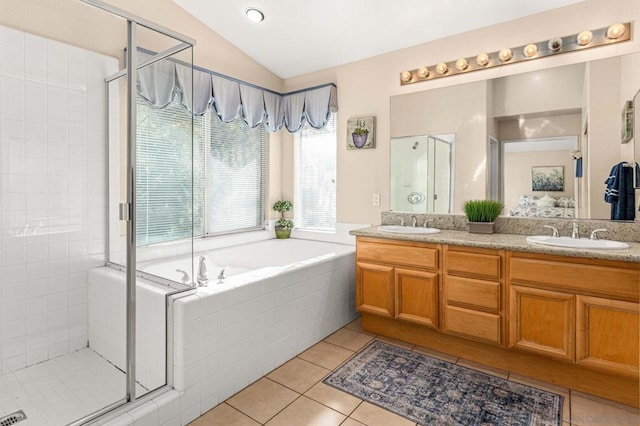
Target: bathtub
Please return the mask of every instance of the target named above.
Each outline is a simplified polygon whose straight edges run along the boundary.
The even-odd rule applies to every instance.
[[[335,257],[354,252],[354,247],[349,245],[299,239],[271,240],[261,241],[195,253],[191,255],[185,255],[140,263],[138,268],[141,272],[171,280],[180,283],[192,285],[198,273],[199,261],[201,257],[205,258],[210,285],[230,284],[236,285],[270,277],[277,274]],[[218,280],[218,276],[225,277]]]
[[[210,280],[208,285],[168,296],[168,321],[172,362],[170,382],[180,399],[180,409],[184,418],[193,419],[210,409],[355,319],[355,247],[350,245],[295,239],[279,240],[273,239],[196,253],[193,257],[197,263],[200,256],[206,256]],[[124,290],[124,273],[108,268],[99,268],[88,275],[95,305],[100,304],[100,312],[109,312],[108,303],[124,303],[118,298],[103,298],[104,291]],[[138,268],[146,274],[160,276],[180,282],[183,274],[175,270],[191,271],[192,256],[178,256],[140,263]],[[138,304],[151,307],[160,305],[140,298],[162,299],[162,288],[138,278]],[[94,341],[99,342],[103,328],[91,328]],[[144,322],[146,327],[160,323],[158,317]],[[120,346],[118,351],[123,351],[124,339],[109,339]],[[225,269],[225,279],[217,280],[220,269]],[[156,402],[161,407],[167,402]]]

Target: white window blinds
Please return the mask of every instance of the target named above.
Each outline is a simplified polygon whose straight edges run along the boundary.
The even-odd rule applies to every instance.
[[[211,122],[210,151],[208,168],[209,202],[210,209],[209,220],[209,233],[216,234],[263,228],[264,219],[264,202],[268,160],[267,155],[266,134],[263,123],[251,129],[239,117],[228,123],[224,123],[214,114],[208,113]]]
[[[295,135],[295,187],[294,210],[295,226],[299,228],[322,230],[335,230],[336,214],[336,149],[337,145],[336,132],[336,113],[331,113],[330,119],[325,127],[321,129],[315,129],[308,125]]]
[[[191,141],[191,114],[182,107],[179,101],[174,99],[166,108],[160,109],[152,107],[138,99],[136,199],[137,205],[137,245],[145,245],[210,234],[230,233],[263,227],[265,187],[267,172],[266,135],[263,125],[249,129],[239,118],[229,123],[222,123],[217,116],[209,111],[203,116],[193,118],[193,147]]]
[[[191,135],[192,131],[191,114],[183,109],[176,100],[163,109],[154,108],[138,99],[137,117],[136,178],[137,225],[136,236],[138,246],[191,237],[193,232],[202,232],[202,217],[197,217],[192,222],[192,150]],[[202,117],[197,124],[194,120],[194,129],[202,126]],[[198,134],[202,135],[202,129],[198,129]]]

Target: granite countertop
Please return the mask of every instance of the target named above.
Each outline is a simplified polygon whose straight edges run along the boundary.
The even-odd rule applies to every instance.
[[[508,234],[478,234],[455,230],[443,230],[437,234],[397,234],[379,231],[376,226],[366,228],[353,230],[349,234],[357,236],[407,241],[413,241],[440,244],[445,244],[484,248],[497,249],[536,253],[563,255],[567,256],[610,260],[625,261],[640,263],[640,243],[628,241],[629,249],[623,250],[588,250],[536,245],[526,243],[526,235]]]

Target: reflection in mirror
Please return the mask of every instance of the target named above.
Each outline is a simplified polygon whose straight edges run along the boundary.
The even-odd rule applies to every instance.
[[[631,143],[621,144],[621,111],[626,101],[632,100],[640,88],[640,54],[634,54],[512,75],[494,79],[444,87],[391,97],[391,139],[420,135],[431,135],[451,132],[456,134],[456,150],[452,153],[451,213],[461,213],[460,206],[464,200],[483,198],[503,200],[506,206],[504,214],[520,204],[520,195],[544,197],[547,192],[558,204],[575,205],[560,217],[611,219],[612,206],[604,201],[605,183],[614,165],[640,158],[640,142],[636,136]],[[503,151],[507,141],[567,138],[574,137],[577,154],[571,156],[569,148],[555,149],[543,163],[522,165],[520,170],[529,182],[528,189],[513,186],[506,174],[512,167],[509,159],[512,153]],[[532,167],[563,166],[563,191],[534,190],[531,184]],[[392,182],[391,209],[416,211],[405,204],[399,205]],[[391,166],[391,182],[398,181],[394,175],[398,167]],[[640,191],[636,191],[636,214],[640,198]],[[582,173],[575,174],[580,163]],[[635,116],[639,115],[636,101]]]
[[[393,211],[446,214],[451,212],[452,188],[452,155],[454,151],[455,134],[442,134],[440,135],[425,135],[397,138],[391,139],[391,168],[390,209]]]
[[[573,158],[569,151],[578,149],[578,136],[567,136],[565,137],[523,139],[525,140],[504,140],[501,145],[503,161],[501,171],[503,186],[503,202],[508,210],[505,212],[508,216],[531,217],[575,218],[575,185],[578,181],[573,179],[574,171]]]

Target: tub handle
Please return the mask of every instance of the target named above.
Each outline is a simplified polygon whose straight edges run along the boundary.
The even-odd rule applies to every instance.
[[[225,268],[222,268],[217,278],[219,280],[224,280],[226,278],[224,274],[225,270]]]
[[[189,274],[185,270],[177,269],[176,268],[176,272],[182,273],[183,275],[181,279],[182,284],[189,284],[190,280]]]

